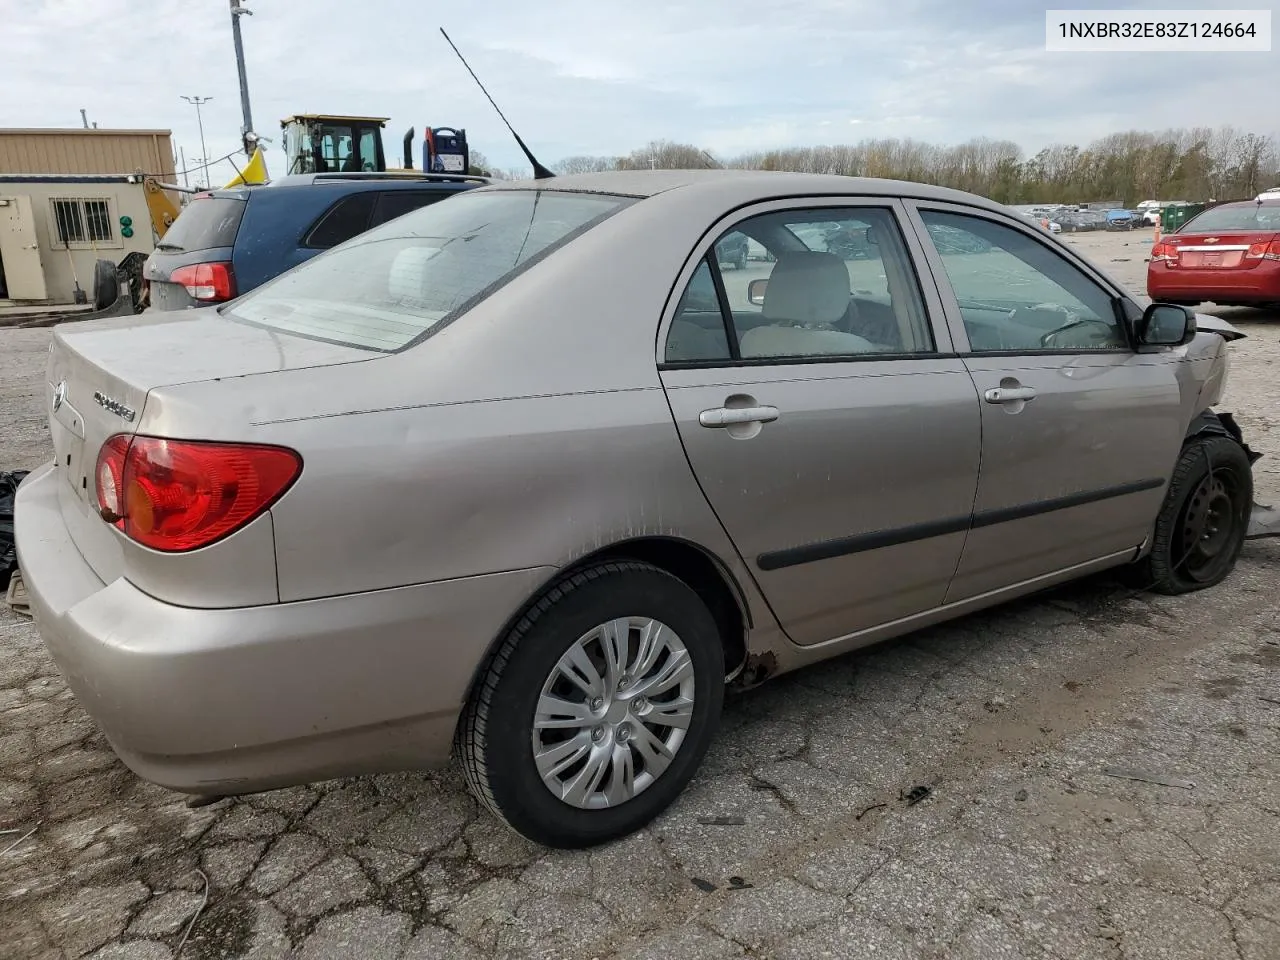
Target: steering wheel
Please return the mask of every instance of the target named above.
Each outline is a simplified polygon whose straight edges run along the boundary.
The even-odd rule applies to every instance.
[[[1102,334],[1101,340],[1106,343],[1112,339],[1113,326],[1105,321],[1094,318],[1080,317],[1075,317],[1066,323],[1046,333],[1040,338],[1041,347],[1052,349],[1061,346],[1073,346],[1068,344],[1059,345],[1054,342],[1056,335],[1085,326],[1097,326]]]

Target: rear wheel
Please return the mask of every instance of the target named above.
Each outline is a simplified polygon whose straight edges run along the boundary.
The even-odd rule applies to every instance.
[[[695,592],[680,580],[651,565],[621,560],[588,568],[556,584],[521,618],[492,656],[460,720],[456,744],[471,789],[485,806],[519,833],[536,842],[556,847],[586,847],[635,832],[659,814],[678,796],[696,771],[717,727],[724,693],[724,654],[715,620]]]
[[[1211,436],[1194,439],[1185,445],[1171,479],[1166,498],[1156,522],[1150,553],[1134,567],[1134,575],[1144,588],[1171,595],[1190,592],[1219,584],[1234,568],[1245,540],[1253,497],[1251,466],[1247,455],[1238,443],[1227,437]]]

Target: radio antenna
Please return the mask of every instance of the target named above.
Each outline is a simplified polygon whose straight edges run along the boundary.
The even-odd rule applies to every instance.
[[[541,179],[554,178],[554,174],[540,163],[512,126],[488,92],[442,26],[440,31],[507,127],[533,168],[534,179]]]

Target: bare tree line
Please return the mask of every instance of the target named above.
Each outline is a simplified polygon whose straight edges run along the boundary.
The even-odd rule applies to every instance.
[[[977,193],[1003,203],[1083,202],[1115,198],[1132,205],[1144,199],[1218,200],[1250,198],[1268,187],[1280,185],[1280,145],[1275,137],[1225,127],[1169,130],[1157,133],[1136,131],[1113,134],[1084,146],[1060,144],[1047,147],[1028,158],[1016,142],[981,137],[950,147],[907,138],[868,140],[849,145],[784,148],[719,159],[695,145],[659,140],[619,157],[575,156],[563,159],[552,168],[563,174],[626,169],[689,169],[721,167],[879,177],[931,183]],[[527,176],[527,172],[512,171],[497,176]]]

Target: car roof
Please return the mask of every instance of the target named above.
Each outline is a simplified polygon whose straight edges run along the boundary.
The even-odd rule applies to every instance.
[[[1008,213],[1008,208],[980,196],[957,190],[909,181],[788,172],[714,169],[708,170],[664,170],[621,171],[569,175],[537,180],[500,181],[480,189],[487,191],[502,190],[532,190],[604,193],[644,198],[675,190],[719,192],[732,195],[744,203],[780,197],[813,195],[906,197],[957,203]]]
[[[347,186],[353,189],[415,188],[436,187],[447,189],[463,186],[477,186],[492,183],[491,178],[457,173],[434,173],[414,171],[399,172],[344,172],[292,174],[276,178],[263,186],[276,190],[288,188],[325,185],[334,186]]]
[[[330,188],[328,194],[333,195],[343,192],[358,192],[367,190],[434,189],[447,192],[476,188],[492,182],[490,178],[458,174],[425,174],[407,175],[365,174],[312,174],[289,175],[271,180],[267,185],[240,186],[202,191],[208,196],[246,201],[264,189],[276,191],[304,188]]]
[[[1252,209],[1260,206],[1268,209],[1280,207],[1280,195],[1273,199],[1230,201],[1219,204],[1215,204],[1211,209],[1224,208],[1248,208]]]

